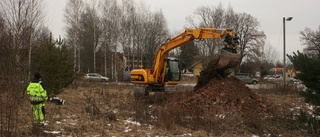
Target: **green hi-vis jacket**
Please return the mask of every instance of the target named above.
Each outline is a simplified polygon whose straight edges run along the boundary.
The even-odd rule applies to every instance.
[[[41,82],[30,82],[30,83],[27,88],[27,93],[30,97],[30,101],[35,102],[33,101],[38,102],[42,102],[48,99],[47,93],[45,89],[44,89],[40,83]]]

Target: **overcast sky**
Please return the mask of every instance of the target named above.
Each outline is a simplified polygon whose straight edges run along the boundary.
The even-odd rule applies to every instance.
[[[267,38],[266,41],[277,50],[278,57],[280,60],[283,55],[283,17],[293,17],[292,21],[286,23],[286,50],[289,55],[298,50],[302,51],[303,47],[300,41],[300,37],[299,32],[304,30],[307,27],[313,30],[317,30],[320,24],[320,0],[139,0],[144,2],[149,7],[150,11],[160,10],[161,9],[166,19],[170,32],[182,32],[185,25],[187,24],[186,17],[192,15],[195,10],[201,6],[217,6],[220,2],[226,9],[229,5],[238,13],[245,12],[257,18],[260,23],[260,30],[264,31]],[[47,15],[47,24],[49,28],[53,32],[53,36],[57,38],[60,34],[63,38],[65,34],[64,28],[65,24],[63,21],[63,14],[67,0],[45,0],[46,4],[45,11]]]

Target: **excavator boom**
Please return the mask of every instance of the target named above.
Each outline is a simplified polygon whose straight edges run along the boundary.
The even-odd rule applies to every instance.
[[[131,71],[131,83],[141,85],[147,85],[152,91],[154,87],[162,87],[165,85],[175,85],[179,83],[180,77],[178,79],[177,74],[181,75],[180,74],[179,63],[177,59],[171,58],[167,58],[169,51],[183,45],[188,42],[197,39],[219,39],[223,38],[226,43],[223,51],[221,51],[220,56],[216,58],[216,69],[222,70],[226,70],[228,69],[238,67],[240,55],[236,53],[238,42],[237,38],[231,29],[202,28],[198,28],[194,29],[188,28],[183,32],[176,36],[169,39],[163,44],[159,48],[154,58],[153,64],[153,69],[135,69]]]

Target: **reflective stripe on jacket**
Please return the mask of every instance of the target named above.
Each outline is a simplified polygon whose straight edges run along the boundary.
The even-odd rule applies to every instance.
[[[30,101],[43,101],[47,100],[48,96],[47,98],[47,93],[39,82],[38,83],[34,83],[32,82],[28,85],[27,89],[27,93],[30,97]]]

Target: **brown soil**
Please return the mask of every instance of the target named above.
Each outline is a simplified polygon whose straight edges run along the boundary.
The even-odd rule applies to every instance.
[[[226,117],[234,117],[230,115],[237,115],[241,117],[253,116],[263,117],[267,111],[266,103],[261,97],[250,89],[240,80],[234,77],[224,78],[222,71],[215,69],[215,65],[218,60],[214,60],[209,63],[209,67],[204,70],[198,78],[198,82],[193,90],[189,90],[179,91],[171,94],[163,95],[157,95],[153,98],[159,102],[167,102],[158,107],[158,110],[165,113],[158,119],[162,121],[167,121],[168,125],[173,123],[183,127],[192,128],[197,130],[201,129],[210,132],[219,127],[212,126],[214,125]],[[172,128],[171,126],[164,128]],[[159,101],[160,100],[167,100],[165,101]]]
[[[219,60],[212,60],[208,65],[208,67],[203,71],[198,79],[197,85],[194,88],[193,95],[188,98],[185,98],[183,102],[194,102],[198,103],[193,105],[198,105],[206,107],[211,108],[211,104],[214,103],[214,105],[219,105],[224,108],[229,110],[233,110],[246,113],[249,112],[256,112],[260,113],[265,112],[265,105],[262,101],[261,97],[252,91],[241,81],[234,77],[231,77],[224,79],[224,75],[223,70],[216,70],[215,65]],[[202,111],[206,108],[201,108]],[[192,105],[190,108],[194,108]],[[189,101],[194,100],[196,101]]]
[[[198,78],[197,85],[193,88],[196,90],[197,90],[206,85],[212,80],[219,80],[223,79],[223,73],[222,73],[220,69],[220,71],[215,69],[215,65],[218,63],[218,59],[213,59],[215,60],[211,60],[208,64],[208,67],[204,70],[203,70]]]
[[[261,97],[257,94],[247,87],[241,81],[233,77],[231,77],[226,79],[220,80],[215,79],[210,81],[210,82],[201,88],[197,90],[186,92],[182,92],[176,93],[182,96],[177,99],[172,104],[167,105],[173,107],[172,109],[176,109],[174,107],[182,109],[186,109],[184,111],[192,110],[194,108],[200,109],[202,113],[210,113],[214,111],[214,107],[217,106],[226,110],[235,111],[246,113],[250,112],[263,113],[266,111],[266,107]]]
[[[242,128],[230,128],[230,125],[234,125],[231,127],[242,127],[246,123],[250,125],[254,125],[266,115],[267,109],[266,103],[259,95],[252,91],[236,78],[232,77],[221,80],[215,79],[210,81],[204,86],[197,90],[181,91],[169,94],[164,98],[166,103],[160,105],[157,109],[161,114],[158,114],[159,120],[166,125],[159,126],[168,129],[174,128],[171,125],[178,125],[178,126],[196,130],[203,130],[209,133],[218,133],[214,135],[220,136],[219,132],[224,131],[233,130],[234,133],[239,134],[245,131],[236,131]],[[165,96],[161,94],[153,98],[160,100],[164,100],[159,96]],[[249,118],[254,117],[258,119],[254,120]],[[222,121],[224,124],[220,125]]]

